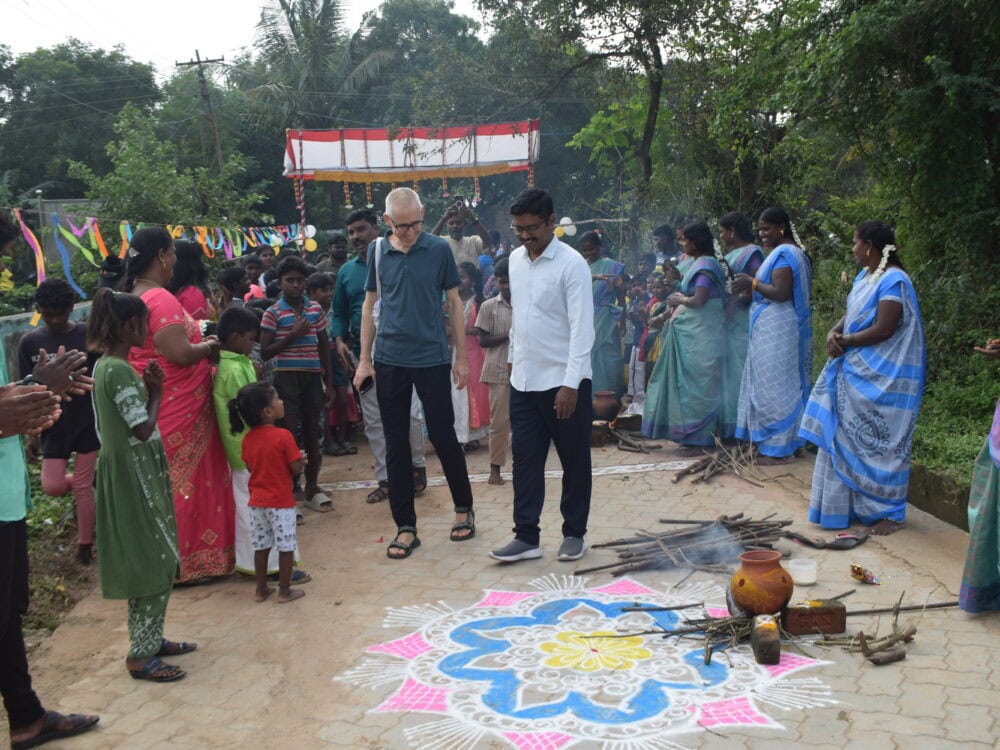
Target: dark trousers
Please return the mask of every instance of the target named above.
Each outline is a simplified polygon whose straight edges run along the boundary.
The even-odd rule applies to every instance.
[[[322,376],[319,372],[294,371],[276,371],[274,379],[274,386],[285,406],[284,426],[295,436],[298,446],[307,453],[307,462],[304,472],[306,480],[306,489],[312,491],[317,484],[322,461],[321,442],[322,434],[321,425],[321,415],[325,415]]]
[[[464,453],[454,431],[454,412],[451,397],[451,364],[419,368],[401,367],[375,362],[377,398],[385,435],[387,473],[390,507],[397,528],[405,526],[416,527],[410,443],[409,439],[411,398],[414,387],[423,405],[429,438],[435,448],[450,490],[455,508],[462,511],[472,509],[473,499]]]
[[[0,522],[0,690],[8,716],[9,725],[12,730],[28,726],[43,716],[44,710],[31,685],[21,621],[27,610],[29,598],[27,533],[26,521],[22,520],[14,522]]]
[[[562,491],[560,509],[563,519],[562,533],[564,537],[585,537],[590,508],[592,483],[590,446],[592,423],[591,380],[585,380],[580,383],[575,411],[568,419],[556,419],[554,405],[558,388],[535,392],[519,391],[512,386],[510,390],[510,412],[512,439],[515,538],[530,544],[539,545],[539,522],[545,496],[545,464],[550,444],[554,442],[563,470]]]

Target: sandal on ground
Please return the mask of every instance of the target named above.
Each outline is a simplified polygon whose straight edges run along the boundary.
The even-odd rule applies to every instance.
[[[350,454],[346,447],[342,444],[335,442],[332,446],[328,447],[323,450],[324,455],[332,457],[340,457]]]
[[[304,506],[316,512],[323,513],[333,511],[333,504],[331,500],[325,493],[318,491],[312,495],[309,499],[304,502]]]
[[[389,497],[389,485],[387,481],[380,481],[375,489],[367,495],[366,502],[369,504],[373,504],[387,500]]]
[[[415,527],[405,526],[398,529],[396,538],[388,545],[386,553],[388,558],[394,560],[400,560],[408,558],[415,549],[421,545],[421,541],[416,535],[417,531]],[[399,540],[399,535],[403,533],[410,533],[414,534],[414,539],[408,544]],[[398,555],[394,555],[390,553],[393,548],[402,550],[404,554]]]
[[[412,467],[413,479],[413,490],[415,495],[418,495],[425,491],[428,485],[427,478],[426,467]]]
[[[350,441],[345,441],[342,445],[346,455],[357,455],[358,451],[357,447],[353,445]]]
[[[78,735],[91,729],[99,722],[99,717],[95,715],[88,715],[72,714],[64,715],[54,711],[45,711],[42,727],[37,734],[32,737],[17,741],[12,741],[11,746],[12,750],[25,750],[56,740]],[[70,725],[60,730],[59,726],[65,719]]]
[[[153,657],[141,670],[128,670],[133,679],[142,680],[147,680],[157,682],[170,682],[182,679],[186,676],[185,672],[176,666],[166,664],[157,657]]]
[[[474,538],[476,533],[475,516],[473,509],[462,509],[456,508],[455,513],[466,513],[466,520],[461,522],[456,523],[451,527],[450,534],[450,540],[454,542],[462,542]],[[458,532],[468,530],[470,533],[466,535],[459,535]]]
[[[304,584],[310,582],[312,579],[311,575],[305,571],[300,569],[297,569],[292,572],[290,583],[290,585]],[[273,573],[268,576],[268,580],[274,582],[280,582],[280,573]]]
[[[185,642],[173,642],[163,638],[161,641],[161,646],[156,655],[157,657],[164,656],[176,656],[189,653],[197,650],[197,644]]]
[[[302,513],[297,511],[296,514],[296,524],[299,525],[306,523],[306,519]]]

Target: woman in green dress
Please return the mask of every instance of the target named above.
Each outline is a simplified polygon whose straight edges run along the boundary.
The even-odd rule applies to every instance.
[[[723,378],[723,402],[721,436],[725,438],[733,438],[735,433],[741,385],[748,350],[751,294],[745,293],[740,295],[729,295],[726,306],[726,327],[725,331],[726,351]],[[719,238],[726,251],[725,259],[732,275],[744,273],[753,278],[765,259],[762,248],[753,243],[754,236],[748,218],[737,212],[729,212],[719,219]]]
[[[580,238],[580,252],[590,265],[593,289],[595,338],[591,353],[592,367],[592,390],[594,395],[601,391],[612,391],[616,399],[620,399],[624,392],[624,362],[622,354],[622,325],[625,289],[623,276],[625,265],[603,255],[603,243],[600,235],[594,231],[589,231]]]
[[[102,447],[97,467],[96,506],[100,579],[104,598],[128,600],[128,629],[131,647],[125,664],[132,678],[163,682],[182,679],[186,672],[161,660],[160,656],[173,656],[193,651],[197,645],[163,639],[165,613],[179,561],[173,499],[165,451],[156,424],[162,396],[163,372],[155,362],[149,363],[140,379],[127,360],[130,347],[143,345],[148,329],[148,310],[139,296],[100,289],[94,298],[87,330],[88,348],[104,354],[95,366],[93,399],[98,433]]]
[[[722,401],[721,385],[725,343],[722,334],[725,321],[725,278],[722,268],[714,256],[714,245],[710,229],[703,221],[685,225],[683,231],[685,252],[688,258],[680,290],[666,299],[672,310],[670,321],[660,334],[660,353],[647,388],[643,414],[642,431],[645,436],[656,439],[665,438],[686,446],[683,455],[698,455],[703,447],[713,445],[719,430]]]

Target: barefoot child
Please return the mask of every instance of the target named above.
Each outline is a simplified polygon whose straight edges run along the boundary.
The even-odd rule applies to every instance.
[[[507,258],[503,258],[494,266],[494,275],[500,294],[483,302],[475,323],[480,345],[486,352],[480,380],[488,385],[490,410],[489,447],[490,455],[490,471],[489,484],[500,485],[504,483],[500,472],[506,458],[510,436],[508,347],[512,316]]]
[[[237,434],[250,427],[242,442],[242,458],[250,473],[249,483],[250,526],[257,586],[255,600],[262,603],[274,591],[268,584],[268,560],[271,548],[276,546],[279,554],[279,603],[287,603],[305,595],[303,591],[290,588],[296,543],[296,515],[292,479],[303,470],[305,459],[289,430],[275,426],[275,422],[284,417],[284,404],[273,387],[266,383],[252,383],[241,388],[237,397],[228,403],[232,434]]]
[[[252,545],[249,479],[250,475],[242,458],[242,442],[247,430],[234,434],[231,430],[228,415],[228,403],[238,395],[241,388],[257,381],[257,373],[250,357],[259,336],[260,320],[257,313],[244,307],[230,307],[223,312],[218,323],[217,333],[221,346],[220,360],[213,384],[213,401],[225,452],[231,468],[234,499],[236,504],[235,531],[236,571],[249,575],[255,575],[254,549]],[[268,559],[267,570],[277,581],[278,567],[278,555],[276,551]],[[303,571],[296,571],[292,583],[306,583],[310,577]]]
[[[130,348],[144,345],[148,329],[148,309],[139,297],[101,288],[94,297],[87,329],[87,348],[104,353],[95,366],[93,398],[97,429],[102,447],[97,469],[96,506],[99,569],[103,596],[110,599],[128,599],[128,629],[131,646],[125,666],[133,678],[165,683],[183,678],[185,671],[161,661],[160,656],[174,656],[195,650],[197,645],[163,639],[166,608],[180,561],[172,491],[167,460],[157,424],[162,396],[164,373],[155,361],[148,364],[140,379],[127,360]]]
[[[95,429],[91,394],[87,393],[62,404],[62,416],[54,425],[39,436],[30,437],[27,443],[28,453],[33,459],[42,458],[41,486],[46,495],[62,497],[72,490],[76,508],[78,544],[76,560],[83,565],[91,563],[95,519],[93,481],[100,446]],[[69,320],[77,297],[69,284],[62,279],[50,278],[40,283],[35,296],[35,305],[45,325],[24,335],[19,344],[19,361],[22,378],[31,375],[43,351],[54,356],[61,347],[82,352],[86,350],[86,326]],[[90,374],[99,355],[92,353],[88,357],[86,374]],[[75,454],[74,471],[67,473],[68,460]]]

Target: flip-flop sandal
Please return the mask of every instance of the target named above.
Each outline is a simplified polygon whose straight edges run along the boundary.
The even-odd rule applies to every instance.
[[[313,578],[305,570],[297,569],[292,572],[290,583],[290,585],[304,584],[310,582]],[[275,573],[268,576],[268,580],[272,582],[280,582],[280,573]]]
[[[388,558],[394,560],[400,560],[408,558],[412,553],[416,549],[421,546],[421,541],[416,535],[416,529],[413,527],[400,527],[394,540],[388,546],[386,552]],[[399,535],[407,532],[415,534],[412,542],[408,544],[399,540]],[[394,548],[404,551],[402,555],[394,555],[389,552]]]
[[[170,682],[180,680],[186,676],[186,672],[172,665],[166,664],[157,657],[153,657],[141,670],[128,670],[132,678],[138,680],[147,680],[155,682]]]
[[[388,482],[379,482],[375,490],[368,494],[366,501],[369,504],[375,504],[387,500],[389,497],[389,487]]]
[[[173,642],[163,638],[161,641],[161,646],[156,655],[157,657],[166,656],[176,656],[189,653],[197,650],[197,643]]]
[[[334,444],[334,446],[323,450],[323,454],[330,457],[342,457],[349,454],[349,452],[343,444]]]
[[[99,721],[99,716],[74,714],[63,715],[54,711],[46,711],[41,730],[33,737],[11,743],[12,750],[26,750],[54,740],[76,736],[93,728]],[[71,722],[71,727],[62,730],[58,729],[60,722],[65,718]]]
[[[345,441],[342,445],[345,451],[345,455],[356,455],[358,452],[358,448],[348,441]]]
[[[415,495],[418,495],[426,490],[428,485],[427,480],[426,467],[412,467],[413,477],[413,490]]]
[[[465,521],[456,523],[451,527],[450,534],[450,540],[454,542],[462,542],[474,538],[476,534],[475,517],[475,512],[471,509],[460,509],[456,508],[455,513],[464,513],[468,516]],[[470,530],[470,533],[466,535],[457,535],[458,531]]]
[[[317,492],[310,498],[304,502],[304,506],[316,512],[323,513],[334,511],[332,500],[328,496],[321,492]]]

